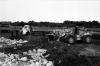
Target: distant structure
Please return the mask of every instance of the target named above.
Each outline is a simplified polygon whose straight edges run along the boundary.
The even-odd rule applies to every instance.
[[[25,25],[22,29],[23,30],[21,30],[23,35],[28,35],[30,32],[30,26],[29,25]]]

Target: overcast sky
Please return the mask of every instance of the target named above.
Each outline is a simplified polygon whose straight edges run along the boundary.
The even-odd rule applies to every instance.
[[[65,20],[75,21],[79,21],[83,20],[86,21],[90,21],[95,20],[100,21],[100,1],[98,0],[0,0],[0,21],[26,21],[26,22],[31,20],[38,21],[38,22],[41,21],[59,22],[63,22]]]

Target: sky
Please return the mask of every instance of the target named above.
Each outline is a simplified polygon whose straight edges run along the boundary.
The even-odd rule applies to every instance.
[[[31,20],[39,22],[42,21],[57,22],[62,22],[66,20],[75,21],[94,21],[92,20],[100,21],[100,1],[98,0],[0,0],[0,21],[23,21],[27,22]]]

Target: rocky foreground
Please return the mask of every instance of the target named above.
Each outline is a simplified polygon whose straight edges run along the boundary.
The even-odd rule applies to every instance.
[[[21,40],[12,40],[4,38],[3,37],[2,41],[0,40],[1,47],[0,52],[1,50],[0,57],[0,65],[3,66],[99,66],[100,64],[100,47],[99,45],[91,44],[79,44],[71,45],[66,43],[58,42],[47,42],[46,39],[42,39],[29,42],[23,40],[19,41]],[[22,45],[19,45],[20,44]]]

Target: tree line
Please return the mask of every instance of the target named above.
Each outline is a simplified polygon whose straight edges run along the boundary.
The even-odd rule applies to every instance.
[[[92,21],[71,21],[67,20],[62,23],[48,22],[49,21],[44,22],[40,22],[30,21],[27,22],[21,21],[22,22],[18,21],[14,22],[10,22],[11,25],[16,26],[20,26],[29,25],[43,27],[41,26],[50,27],[66,27],[79,26],[83,26],[89,28],[95,28],[93,27],[98,28],[100,28],[100,22],[94,20]],[[7,22],[6,20],[5,23]],[[0,23],[2,23],[1,21]]]

